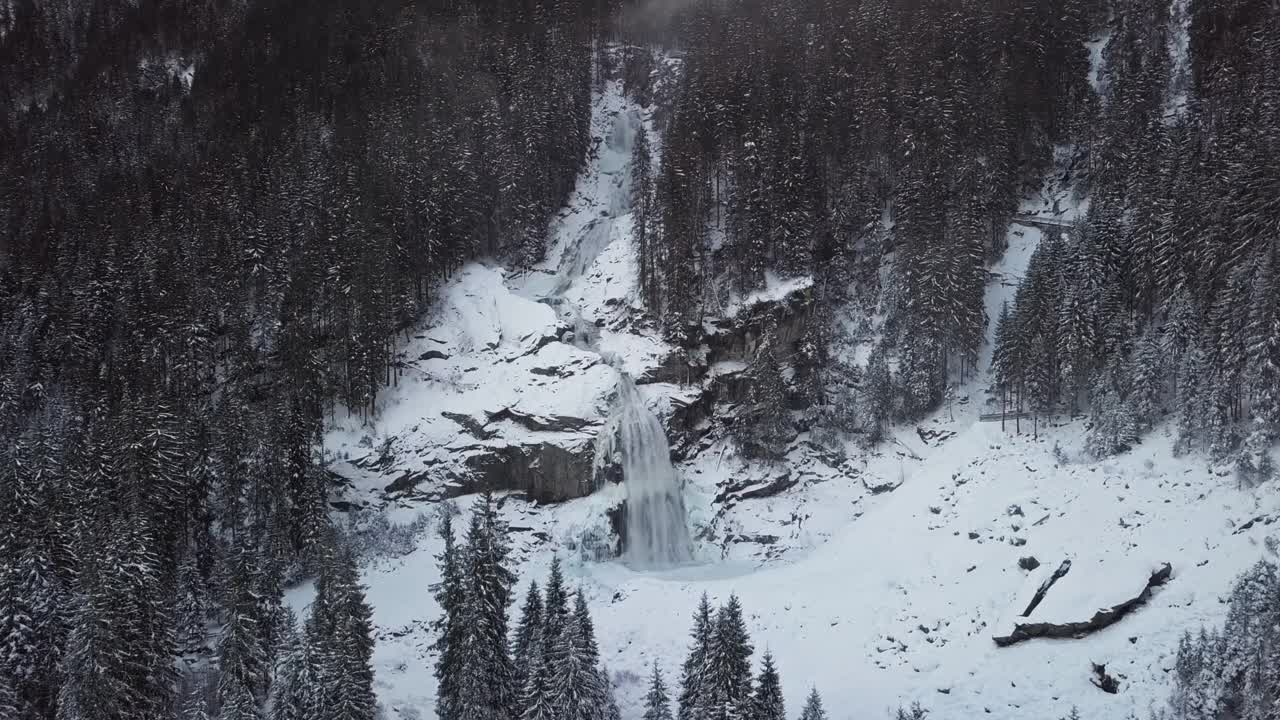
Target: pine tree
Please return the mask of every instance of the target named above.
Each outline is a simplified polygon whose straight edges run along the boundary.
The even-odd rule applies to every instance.
[[[554,720],[560,717],[553,686],[552,671],[549,659],[541,656],[530,674],[522,695],[522,711],[520,715],[520,720]]]
[[[176,609],[177,623],[177,638],[180,649],[189,653],[199,648],[205,642],[207,611],[205,601],[205,593],[193,552],[187,551],[178,570],[178,600]]]
[[[689,653],[682,667],[682,671],[679,697],[678,720],[695,720],[702,717],[701,710],[704,700],[704,695],[709,692],[708,663],[715,625],[708,597],[704,592],[694,616]]]
[[[438,653],[434,671],[437,683],[436,711],[441,720],[455,720],[462,705],[459,685],[466,629],[463,616],[466,600],[462,561],[453,530],[452,516],[447,508],[441,514],[440,535],[443,541],[443,549],[437,557],[442,580],[430,589],[441,609],[441,615],[432,622],[432,629],[437,635],[432,648]]]
[[[542,653],[543,613],[542,594],[536,581],[531,581],[525,601],[512,645],[512,659],[515,675],[514,685],[519,691],[517,704],[512,713],[514,718],[522,714],[525,689],[540,660]]]
[[[226,621],[220,637],[218,652],[220,671],[218,693],[219,702],[223,707],[242,700],[239,695],[247,693],[255,706],[266,693],[269,676],[269,667],[260,636],[259,599],[256,593],[259,573],[257,556],[249,549],[243,546],[235,552],[228,577]]]
[[[315,690],[305,686],[306,667],[310,660],[303,640],[297,631],[296,623],[290,614],[288,623],[289,631],[286,635],[270,688],[267,717],[268,720],[306,720],[313,709],[313,698],[309,694]]]
[[[598,663],[599,657],[598,645],[595,638],[594,627],[586,601],[585,594],[580,586],[575,593],[573,614],[577,622],[577,627],[580,634],[579,640],[588,662],[594,667]]]
[[[249,688],[234,675],[231,679],[220,682],[219,692],[221,707],[217,720],[258,720],[262,717],[258,703]]]
[[[813,688],[808,696],[799,720],[827,720],[827,714],[823,706],[822,699],[816,688]]]
[[[672,720],[672,715],[668,693],[660,669],[655,661],[649,687],[645,698],[644,713],[641,720]]]
[[[463,615],[466,634],[458,667],[457,691],[463,700],[458,720],[494,720],[507,717],[518,696],[508,642],[507,609],[511,602],[515,578],[509,566],[507,529],[499,516],[491,494],[485,493],[472,513],[468,529],[464,556],[466,599]]]
[[[199,689],[191,693],[184,704],[180,716],[180,720],[210,720],[207,709],[207,704],[203,692]]]
[[[552,706],[557,708],[558,717],[564,720],[600,720],[604,693],[597,667],[590,662],[589,653],[584,641],[585,631],[578,616],[574,614],[569,617],[568,622],[553,648],[551,654],[551,690]]]
[[[336,609],[334,632],[324,650],[324,658],[329,662],[325,674],[328,684],[327,693],[328,713],[332,720],[373,720],[377,711],[376,697],[373,688],[372,656],[374,647],[372,632],[372,611],[366,600],[352,553],[344,548],[338,554],[329,588],[333,595],[331,605]]]
[[[616,699],[613,684],[610,673],[607,666],[600,665],[597,670],[597,674],[601,678],[603,697],[601,712],[601,720],[621,720],[621,711]]]
[[[737,720],[747,718],[751,711],[751,658],[752,650],[740,604],[736,596],[731,595],[727,603],[717,612],[708,650],[701,708],[710,720]]]
[[[544,615],[544,640],[548,645],[554,643],[563,628],[569,613],[568,594],[565,586],[561,562],[558,556],[553,556],[545,591]]]
[[[752,700],[752,712],[750,716],[751,720],[786,720],[785,708],[779,675],[775,666],[771,653],[767,652],[763,655],[761,670],[756,682]]]

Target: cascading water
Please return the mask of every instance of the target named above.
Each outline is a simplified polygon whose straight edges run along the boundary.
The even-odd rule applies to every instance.
[[[617,399],[610,418],[597,443],[598,468],[620,460],[626,497],[624,524],[624,561],[636,569],[654,569],[678,565],[692,560],[692,545],[679,476],[670,460],[670,445],[659,420],[646,406],[632,378],[625,372],[621,358],[601,354],[619,372]],[[616,115],[599,158],[600,180],[595,184],[598,194],[590,207],[599,208],[599,216],[588,222],[562,256],[545,301],[553,306],[572,329],[572,344],[597,352],[598,329],[583,317],[579,308],[565,297],[573,285],[587,271],[613,239],[617,220],[631,210],[630,154],[642,118],[637,109],[632,108]]]
[[[692,546],[679,478],[670,460],[670,445],[659,420],[647,407],[631,377],[620,369],[617,404],[615,408],[616,436],[620,446],[624,487],[626,491],[624,557],[629,564],[638,568],[657,568],[677,565],[691,560]]]

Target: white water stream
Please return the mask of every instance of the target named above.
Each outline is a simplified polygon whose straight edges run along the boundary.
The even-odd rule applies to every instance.
[[[624,562],[637,569],[669,568],[692,560],[692,546],[680,478],[670,460],[670,445],[659,420],[646,405],[632,378],[624,371],[621,359],[600,353],[619,373],[616,401],[609,421],[601,432],[597,458],[611,460],[620,455],[626,500],[625,513]],[[598,353],[596,327],[583,318],[581,310],[565,296],[576,280],[585,274],[612,240],[616,221],[631,211],[630,157],[641,116],[629,103],[615,115],[593,169],[611,181],[592,184],[596,191],[585,204],[600,211],[600,216],[585,224],[562,254],[550,293],[545,299],[574,327],[573,344]]]

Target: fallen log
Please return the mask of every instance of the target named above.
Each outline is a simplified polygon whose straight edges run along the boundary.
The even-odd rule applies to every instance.
[[[1056,571],[1047,579],[1043,582],[1022,614],[1023,617],[1029,617],[1034,610],[1043,600],[1047,593],[1055,583],[1067,574],[1071,568],[1072,562],[1070,559],[1065,559]]]
[[[1129,613],[1149,600],[1154,588],[1164,585],[1172,576],[1171,564],[1166,563],[1152,573],[1145,587],[1137,596],[1117,605],[1098,610],[1090,619],[1078,622],[1056,623],[1043,622],[1017,623],[1008,635],[996,636],[993,639],[997,646],[1004,647],[1035,638],[1080,638],[1113,625]]]

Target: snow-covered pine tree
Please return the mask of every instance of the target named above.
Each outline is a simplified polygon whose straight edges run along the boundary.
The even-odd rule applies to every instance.
[[[577,620],[577,630],[579,634],[579,640],[588,661],[593,667],[599,662],[599,651],[594,631],[594,623],[591,618],[590,613],[583,590],[580,586],[575,592],[573,613]]]
[[[928,713],[918,702],[914,702],[908,707],[899,707],[894,715],[895,720],[924,720]]]
[[[740,602],[735,595],[731,595],[727,603],[718,610],[708,650],[701,711],[708,720],[745,720],[751,714],[751,657],[753,649],[747,632]]]
[[[650,231],[653,220],[653,176],[650,143],[644,124],[640,123],[636,130],[631,157],[631,195],[630,199],[633,219],[633,235],[636,245],[636,254],[639,266],[638,272],[642,298],[646,307],[655,312],[660,308],[660,280],[657,274],[660,266],[659,249],[656,233]]]
[[[175,610],[176,620],[176,635],[179,650],[183,652],[193,652],[203,645],[206,638],[208,613],[206,603],[206,592],[196,561],[194,549],[190,542],[177,571],[177,602]]]
[[[514,685],[519,691],[513,717],[518,717],[523,713],[524,692],[530,678],[541,660],[542,652],[543,612],[542,593],[536,581],[530,581],[520,619],[516,628],[512,646],[512,658],[515,681]]]
[[[558,556],[553,556],[546,584],[543,616],[544,620],[544,645],[549,648],[558,638],[569,614],[569,599],[565,584],[561,562]]]
[[[863,390],[864,400],[862,404],[866,414],[865,424],[867,428],[870,440],[873,444],[880,442],[893,419],[895,390],[887,359],[887,354],[883,347],[877,345],[869,355]]]
[[[236,675],[229,679],[219,681],[219,698],[220,708],[217,720],[259,720],[262,716],[260,707],[252,692]]]
[[[310,662],[304,642],[296,627],[296,622],[290,613],[288,623],[289,631],[285,635],[271,685],[266,708],[266,720],[308,720],[313,707],[312,699],[309,695],[315,688],[305,687],[306,666]]]
[[[610,672],[607,666],[601,664],[597,669],[597,673],[601,679],[602,689],[604,696],[601,711],[601,716],[602,720],[621,720],[621,711],[617,701]]]
[[[0,671],[0,717],[16,718],[20,717],[17,696],[13,688],[13,683],[7,670]]]
[[[645,697],[643,720],[673,720],[668,692],[661,672],[656,662],[653,666],[653,671],[650,678],[649,688]]]
[[[432,630],[437,634],[433,646],[437,654],[434,671],[437,682],[436,712],[440,720],[454,720],[461,704],[458,686],[465,633],[463,614],[466,600],[461,553],[456,543],[451,507],[445,506],[440,514],[441,522],[439,533],[443,541],[443,549],[436,558],[441,574],[441,581],[430,588],[441,609],[441,616],[432,621]]]
[[[816,687],[811,689],[801,714],[800,720],[827,720],[827,714],[824,708],[821,697]]]
[[[179,720],[210,720],[208,713],[207,702],[202,688],[197,688],[192,692],[190,692],[181,709]]]
[[[325,651],[325,658],[330,664],[325,673],[329,683],[327,696],[329,720],[373,720],[377,713],[376,697],[373,688],[372,656],[374,647],[372,619],[372,610],[365,599],[353,553],[345,547],[339,550],[332,570],[333,578],[328,587],[333,594],[332,606],[336,609],[334,632]]]
[[[497,720],[505,718],[515,705],[519,690],[514,687],[515,675],[510,654],[507,609],[511,603],[515,577],[510,567],[507,531],[491,494],[486,492],[472,511],[466,538],[464,569],[466,600],[463,615],[465,637],[462,656],[459,662],[457,691],[462,701],[457,720]]]
[[[590,662],[588,650],[583,643],[584,632],[580,619],[576,614],[572,614],[552,649],[550,657],[551,669],[551,699],[559,720],[600,720],[604,693],[597,667]]]
[[[247,542],[248,533],[238,535],[243,544],[234,550],[228,560],[225,621],[220,636],[218,649],[219,669],[218,701],[222,708],[234,702],[244,704],[238,696],[247,692],[257,705],[265,696],[269,680],[269,666],[260,633],[259,602],[257,591],[259,569],[257,556]]]
[[[1165,361],[1166,353],[1155,332],[1149,330],[1136,344],[1131,363],[1131,393],[1128,403],[1132,410],[1139,432],[1149,430],[1160,418],[1165,390],[1165,379],[1168,373]]]
[[[518,720],[558,720],[559,707],[555,705],[552,671],[549,658],[546,653],[539,653],[536,664],[530,674],[522,693],[521,712]]]
[[[752,698],[752,711],[750,715],[750,720],[786,720],[785,707],[780,678],[771,653],[767,651],[763,655],[760,673],[756,680],[755,687]]]
[[[704,702],[704,696],[708,690],[707,665],[715,624],[708,596],[704,592],[695,613],[688,656],[683,664],[678,699],[678,720],[697,720],[701,719],[700,710]]]

